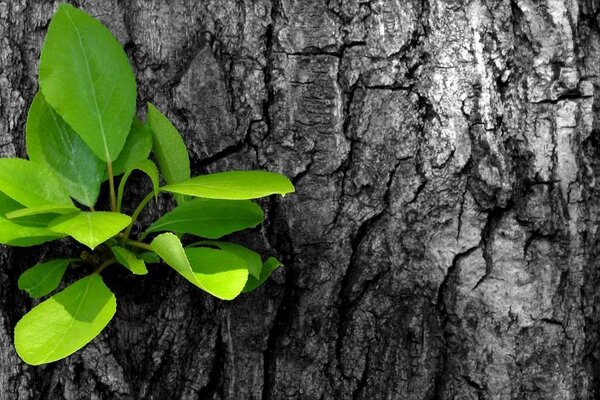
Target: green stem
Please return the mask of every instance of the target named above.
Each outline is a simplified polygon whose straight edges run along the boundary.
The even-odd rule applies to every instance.
[[[144,198],[140,203],[133,213],[131,218],[131,222],[124,232],[122,240],[123,245],[129,238],[132,229],[136,221],[140,214],[148,203],[154,196],[154,191],[150,191]]]
[[[116,199],[115,188],[113,172],[112,163],[113,162],[109,161],[107,163],[107,172],[109,176],[109,186],[110,194],[111,210],[116,213],[117,208],[116,203]]]
[[[104,270],[107,267],[111,265],[116,263],[116,259],[112,258],[112,259],[107,260],[100,265],[94,272],[94,274],[98,274]]]
[[[150,245],[147,244],[139,241],[131,240],[130,239],[126,241],[126,244],[143,249],[149,251],[153,251]]]

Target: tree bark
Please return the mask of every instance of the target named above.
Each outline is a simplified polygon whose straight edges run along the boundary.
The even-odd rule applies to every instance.
[[[243,0],[109,1],[89,0],[76,3],[108,26],[124,46],[136,71],[141,115],[148,100],[167,113],[181,131],[191,154],[193,174],[233,169],[261,168],[288,174],[297,186],[297,194],[264,202],[268,220],[262,228],[234,239],[282,259],[285,264],[263,288],[230,302],[219,302],[191,286],[165,266],[154,268],[146,278],[131,277],[115,268],[102,274],[119,299],[117,315],[105,331],[81,352],[45,367],[28,367],[19,360],[11,343],[15,323],[33,304],[15,285],[20,272],[49,254],[81,251],[72,241],[31,250],[3,248],[0,254],[0,399],[592,399],[600,396],[600,235],[600,191],[595,184],[600,175],[600,6],[596,0],[372,0]],[[37,88],[37,63],[42,42],[56,3],[37,0],[0,1],[0,156],[25,156],[24,127],[28,107]],[[148,219],[171,206],[164,200]]]

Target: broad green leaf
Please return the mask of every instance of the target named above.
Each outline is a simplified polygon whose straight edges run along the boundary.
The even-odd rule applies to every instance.
[[[117,261],[131,271],[134,275],[144,275],[148,273],[147,269],[143,260],[137,258],[135,254],[128,250],[122,247],[118,246],[111,247],[111,249]]]
[[[45,216],[36,216],[20,218],[19,221],[8,220],[4,215],[16,210],[20,209],[24,206],[16,202],[0,191],[0,243],[14,246],[25,247],[37,245],[52,240],[58,239],[66,235],[51,231],[47,226],[48,221],[45,221]]]
[[[217,239],[227,234],[256,226],[263,221],[264,216],[261,207],[250,201],[240,201],[205,199],[198,198],[185,203],[177,207],[157,220],[147,229],[146,233],[170,230],[179,233],[187,233],[211,239]]]
[[[135,110],[136,98],[136,82],[127,56],[119,43],[105,26],[84,12],[68,4],[63,3],[58,8],[49,26],[40,59],[39,72],[40,87],[45,98],[52,107],[79,135],[100,159],[107,162],[116,160],[127,138]]]
[[[178,237],[171,233],[165,233],[155,237],[150,246],[163,260],[191,283],[218,298],[225,300],[231,300],[239,294],[245,285],[248,275],[246,264],[242,259],[232,254],[220,250],[208,248],[192,248],[184,250]]]
[[[114,295],[106,285],[98,274],[93,274],[76,282],[57,294],[39,304],[24,316],[16,325],[14,335],[16,351],[26,364],[39,365],[59,360],[68,356],[80,349],[92,340],[101,332],[114,316],[116,309],[116,300]]]
[[[42,214],[67,214],[79,211],[78,207],[67,205],[45,205],[35,207],[23,208],[7,213],[6,216],[9,219],[18,219],[22,217],[25,217]]]
[[[242,200],[258,198],[274,194],[284,195],[288,193],[294,192],[294,188],[289,179],[282,175],[276,173],[265,171],[231,171],[198,176],[182,182],[167,185],[161,189],[165,191],[198,197],[217,199],[238,200]]]
[[[52,169],[62,181],[69,195],[82,204],[88,206],[93,206],[97,200],[106,166],[71,128],[50,106],[45,100],[42,94],[38,92],[35,97],[28,113],[26,129],[26,140],[29,159]]]
[[[123,195],[125,186],[128,179],[131,173],[135,170],[139,170],[145,173],[150,179],[152,183],[155,196],[157,198],[159,191],[159,173],[157,168],[155,164],[150,160],[146,159],[138,163],[126,171],[121,180],[118,188],[117,203],[117,210],[121,210],[122,200]]]
[[[169,184],[184,181],[190,178],[190,163],[186,147],[181,136],[177,130],[168,119],[152,104],[148,103],[148,110],[147,119],[153,135],[153,152],[158,162],[161,173],[165,180]],[[182,204],[184,200],[183,196],[176,195],[175,198],[178,204]]]
[[[0,191],[24,206],[28,207],[32,207],[52,205],[73,205],[71,200],[62,183],[56,175],[50,170],[32,161],[15,158],[0,158]]]
[[[274,271],[283,265],[277,259],[273,257],[269,257],[264,263],[261,270],[260,279],[253,276],[249,276],[248,280],[243,290],[244,294],[245,293],[252,291],[263,284]]]
[[[258,279],[260,279],[260,275],[262,267],[262,260],[260,255],[256,252],[238,244],[221,241],[200,241],[188,246],[188,248],[198,246],[212,246],[220,248],[222,250],[235,255],[244,260],[246,263],[249,273]]]
[[[66,259],[55,259],[47,262],[38,264],[22,273],[18,281],[18,287],[22,290],[26,291],[32,298],[38,298],[47,295],[57,288],[62,279],[70,260]]]
[[[147,124],[142,123],[137,116],[134,116],[130,132],[123,148],[117,159],[113,162],[113,173],[115,177],[122,174],[140,162],[148,158],[149,155],[152,148],[152,133]],[[107,175],[104,179],[108,179]]]
[[[83,212],[61,216],[53,220],[49,226],[51,230],[69,235],[81,243],[93,249],[121,231],[131,222],[131,218],[123,214],[112,212]]]

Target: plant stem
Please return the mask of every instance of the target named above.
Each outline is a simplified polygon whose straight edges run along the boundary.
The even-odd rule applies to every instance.
[[[116,259],[112,258],[112,259],[107,260],[100,265],[94,272],[94,274],[98,274],[104,270],[107,267],[115,263],[116,263]]]
[[[151,251],[153,251],[151,247],[147,243],[139,242],[141,241],[130,240],[130,239],[126,241],[126,244],[136,247],[146,250]]]
[[[109,186],[110,194],[111,210],[115,213],[117,208],[116,205],[116,199],[115,188],[113,172],[112,163],[113,162],[109,161],[107,163],[107,172],[109,176]]]
[[[154,191],[150,191],[143,199],[135,210],[131,217],[131,223],[127,227],[123,235],[122,240],[123,245],[129,238],[132,229],[136,221],[140,214],[148,203],[154,196]]]

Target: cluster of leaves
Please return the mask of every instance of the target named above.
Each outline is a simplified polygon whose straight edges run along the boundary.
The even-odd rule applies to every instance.
[[[263,221],[263,210],[250,199],[276,194],[286,195],[295,189],[283,175],[264,171],[233,171],[191,177],[187,151],[179,132],[162,113],[149,103],[146,124],[136,117],[136,81],[126,54],[108,29],[91,16],[67,4],[61,4],[49,26],[39,64],[39,91],[33,101],[27,118],[26,141],[29,160],[14,158],[0,159],[0,243],[16,246],[32,246],[69,236],[89,248],[77,259],[61,258],[41,263],[25,271],[19,279],[19,287],[35,298],[49,295],[58,288],[69,266],[91,265],[90,274],[41,302],[23,317],[15,327],[15,347],[21,358],[33,366],[66,358],[96,337],[111,320],[116,310],[116,300],[99,273],[109,265],[120,264],[139,276],[147,273],[146,263],[164,262],[194,285],[220,299],[229,300],[262,284],[280,264],[273,256],[263,261],[259,254],[238,244],[216,240],[230,233],[256,226]],[[155,221],[136,239],[131,237],[132,227],[145,206],[162,192],[172,193],[178,206]],[[134,169],[146,173],[154,189],[143,198],[131,216],[120,213],[125,184]],[[98,212],[95,208],[104,181],[108,181],[111,210]],[[184,234],[199,238],[190,245],[184,246],[181,239]],[[117,189],[114,178],[122,175]],[[160,187],[160,174],[166,184]]]

